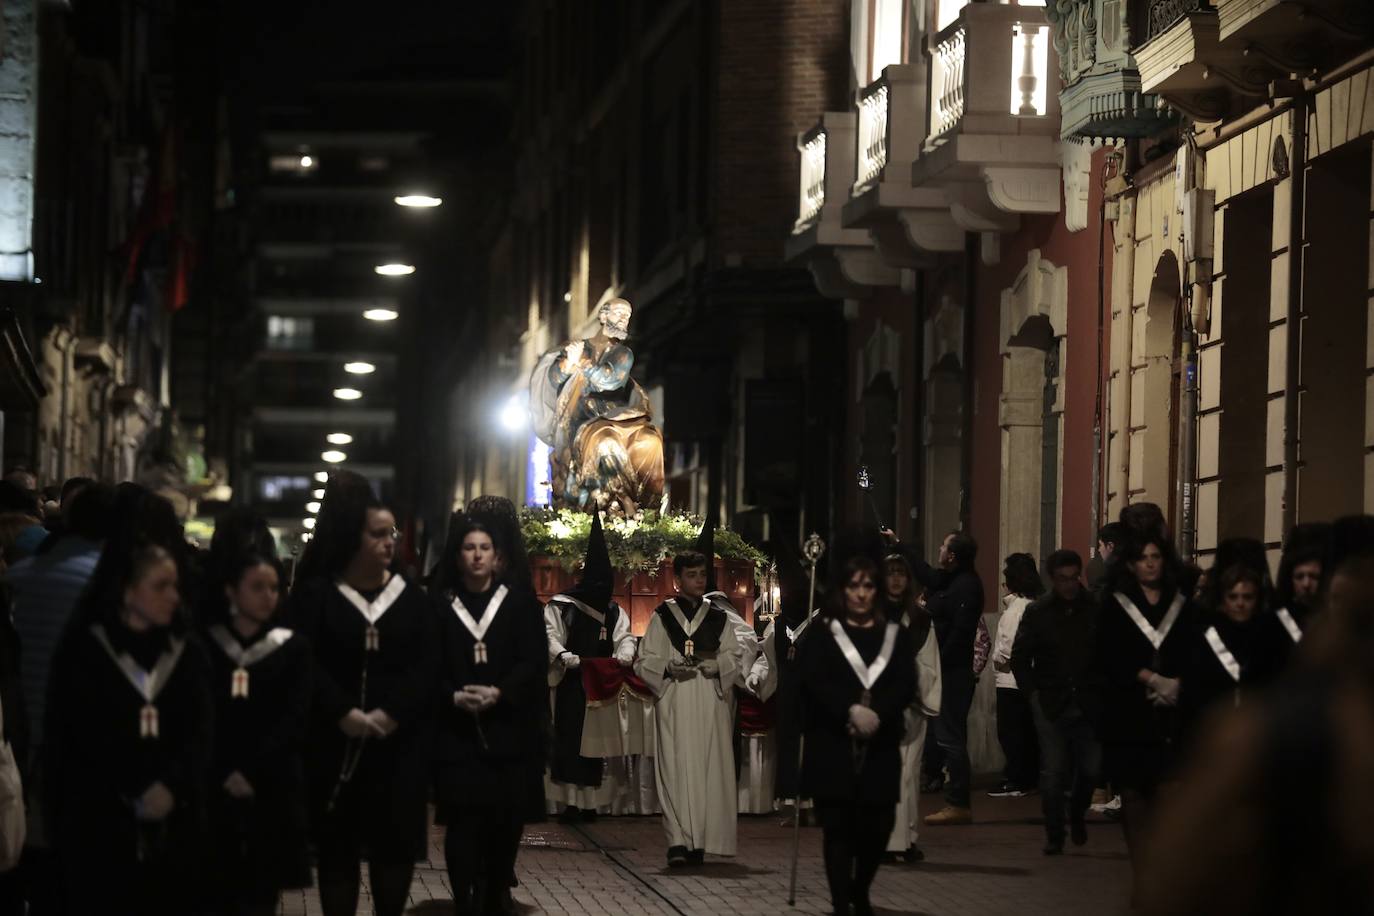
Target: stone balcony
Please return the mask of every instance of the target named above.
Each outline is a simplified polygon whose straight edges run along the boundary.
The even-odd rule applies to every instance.
[[[1367,49],[1374,38],[1374,5],[1367,0],[1188,0],[1152,0],[1144,42],[1135,51],[1143,90],[1161,96],[1166,102],[1201,123],[1222,120],[1258,106],[1269,98],[1272,81],[1309,76],[1334,67]]]
[[[943,190],[934,186],[912,187],[910,170],[921,154],[925,131],[926,83],[922,65],[889,65],[881,78],[858,93],[855,106],[857,122],[856,178],[849,200],[843,207],[843,225],[867,231],[888,263],[898,267],[919,267],[937,253],[963,250],[965,234],[952,220]]]
[[[956,20],[931,39],[930,96],[923,153],[911,166],[911,184],[918,188],[941,188],[955,224],[966,231],[1001,232],[1016,228],[1021,213],[1058,213],[1060,206],[1060,178],[1058,74],[1049,67],[1051,34],[1043,7],[977,3],[964,6]]]
[[[896,285],[900,280],[898,271],[885,263],[875,248],[866,229],[845,227],[841,213],[850,196],[856,172],[857,120],[855,112],[826,112],[820,123],[798,137],[797,146],[799,154],[798,215],[791,236],[785,244],[785,257],[790,262],[807,264],[822,294],[836,298],[864,298],[877,286]]]

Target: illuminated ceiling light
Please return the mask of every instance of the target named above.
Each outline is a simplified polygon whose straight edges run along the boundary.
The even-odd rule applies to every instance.
[[[317,520],[313,517],[307,517],[302,520],[302,526],[308,530],[314,529]]]
[[[317,500],[323,499],[326,491],[322,488],[312,490],[312,497]]]
[[[326,436],[326,440],[329,444],[336,445],[349,445],[353,440],[351,434],[339,432],[337,433],[331,433]]]
[[[418,208],[433,208],[442,205],[442,198],[418,194],[409,194],[394,197],[395,204],[403,207]]]
[[[306,504],[306,511],[313,515],[318,513],[321,505],[319,501],[312,501],[307,503]]]
[[[364,311],[363,317],[369,320],[382,322],[396,320],[399,314],[395,310],[384,308],[373,308]]]
[[[314,478],[316,482],[323,483],[327,483],[329,479],[329,474],[325,471],[320,471],[315,473]],[[317,496],[321,498],[323,497],[323,490],[318,492]]]
[[[347,456],[344,452],[337,450],[327,450],[321,454],[321,459],[328,463],[335,464],[340,463],[346,460]]]
[[[356,400],[362,398],[362,392],[357,389],[344,387],[346,388],[337,388],[333,390],[333,396],[338,399],[343,400]]]
[[[566,291],[563,296],[563,300],[565,303],[569,303],[572,301],[573,295],[571,291]]]
[[[370,362],[362,361],[354,361],[344,364],[345,371],[351,374],[363,375],[370,374],[376,371],[376,366]]]
[[[415,269],[414,265],[393,262],[374,266],[374,272],[379,275],[392,277],[405,276],[415,273]]]
[[[309,155],[302,155],[299,160],[301,169],[311,169],[315,164],[313,157]]]
[[[306,532],[301,535],[302,542],[309,542],[313,536],[310,532]]]

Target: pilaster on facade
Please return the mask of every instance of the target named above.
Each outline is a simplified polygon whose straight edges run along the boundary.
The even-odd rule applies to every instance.
[[[911,167],[920,156],[925,134],[927,88],[923,67],[908,64],[889,66],[879,80],[859,92],[856,101],[858,143],[856,153],[856,178],[851,197],[843,207],[843,225],[866,230],[889,265],[911,269],[927,263],[934,254],[964,250],[964,232],[953,220],[943,192],[937,187],[912,187]]]
[[[857,116],[851,112],[826,112],[818,125],[798,137],[797,146],[800,155],[798,217],[791,236],[785,244],[785,257],[790,262],[807,264],[822,295],[838,299],[865,299],[878,287],[900,285],[900,271],[886,263],[865,230],[845,227],[841,215],[842,208],[849,197],[855,172]]]
[[[958,18],[931,39],[930,105],[923,154],[911,166],[911,184],[917,188],[939,187],[944,190],[954,222],[964,230],[976,232],[1008,232],[1018,227],[1020,213],[1058,213],[1060,206],[1059,100],[1057,75],[1049,67],[1050,30],[1043,7],[993,4],[969,4],[960,11]]]

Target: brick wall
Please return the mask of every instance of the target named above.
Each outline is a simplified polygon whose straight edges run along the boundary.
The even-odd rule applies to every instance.
[[[849,109],[848,10],[847,0],[721,0],[714,39],[718,50],[711,108],[712,118],[711,184],[714,224],[717,230],[712,257],[718,264],[737,257],[744,266],[777,264],[781,260],[783,243],[796,216],[798,169],[795,136],[816,123],[823,111]]]

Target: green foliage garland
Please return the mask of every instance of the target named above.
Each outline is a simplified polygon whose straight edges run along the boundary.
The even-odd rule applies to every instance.
[[[603,518],[608,549],[612,565],[625,573],[657,572],[664,560],[694,548],[703,522],[701,518],[683,513],[662,514],[647,510],[629,518]],[[570,509],[524,508],[520,514],[521,528],[527,549],[532,556],[547,556],[557,559],[564,568],[571,571],[580,565],[585,553],[591,525],[591,515]],[[714,543],[716,554],[726,560],[747,560],[758,569],[768,564],[766,556],[728,528],[717,528]]]

